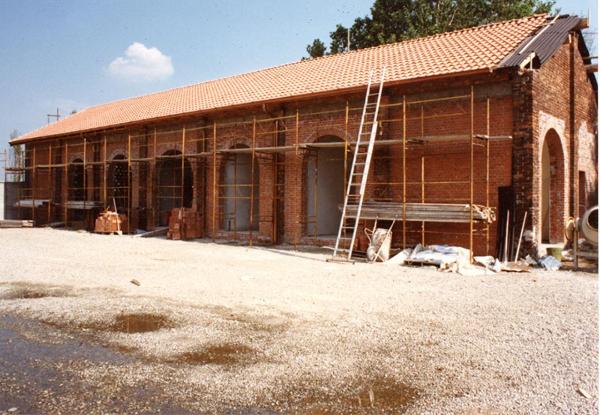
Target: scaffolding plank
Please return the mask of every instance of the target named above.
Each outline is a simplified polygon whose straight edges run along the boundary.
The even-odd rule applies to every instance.
[[[427,203],[406,203],[406,221],[427,222],[447,222],[470,223],[470,204]],[[404,213],[403,203],[399,202],[364,202],[362,207],[361,218],[373,220],[377,219],[382,220],[402,220]],[[473,205],[472,211],[474,221],[491,223],[495,221],[496,217],[494,208],[478,205]],[[357,204],[352,204],[348,206],[348,215],[355,215],[357,210]]]

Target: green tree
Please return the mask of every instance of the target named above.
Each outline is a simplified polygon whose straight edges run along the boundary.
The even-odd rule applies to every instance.
[[[325,43],[316,38],[311,45],[306,46],[310,57],[343,52],[349,49],[353,50],[395,42],[494,22],[522,17],[537,13],[549,13],[555,5],[555,0],[375,0],[369,16],[356,18],[350,29],[340,24],[330,33],[329,51],[323,48]],[[351,40],[348,48],[348,36]]]
[[[313,43],[308,45],[306,49],[309,55],[309,58],[314,58],[324,56],[326,51],[326,46],[322,40],[318,39],[314,39]]]

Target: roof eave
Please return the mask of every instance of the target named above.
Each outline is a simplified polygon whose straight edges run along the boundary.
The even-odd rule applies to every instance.
[[[268,100],[258,101],[225,107],[220,107],[171,115],[160,117],[149,118],[107,126],[75,131],[64,134],[56,134],[26,138],[16,138],[8,142],[11,146],[49,140],[59,138],[69,138],[81,135],[126,128],[151,123],[155,123],[167,120],[188,117],[200,116],[220,111],[231,110],[238,110],[261,105],[274,104],[279,104],[287,102],[300,101],[317,98],[331,97],[342,94],[349,94],[363,91],[367,84],[354,87],[332,90],[323,92],[303,94]],[[494,67],[466,71],[456,72],[446,74],[392,81],[385,82],[385,87],[390,87],[429,81],[435,81],[449,78],[470,76],[494,72]]]

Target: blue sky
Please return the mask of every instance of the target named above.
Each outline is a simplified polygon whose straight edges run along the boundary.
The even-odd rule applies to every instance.
[[[113,0],[91,1],[0,0],[0,150],[6,146],[10,132],[15,129],[23,133],[46,124],[46,114],[60,108],[61,114],[105,102],[240,73],[297,60],[305,54],[305,46],[316,37],[326,40],[338,22],[349,26],[355,17],[367,14],[373,0],[307,0],[295,1],[239,0],[201,1],[185,0],[169,1]],[[562,12],[585,14],[590,10],[592,31],[597,32],[597,2],[590,0],[560,1],[556,4]],[[141,76],[145,81],[134,81]]]

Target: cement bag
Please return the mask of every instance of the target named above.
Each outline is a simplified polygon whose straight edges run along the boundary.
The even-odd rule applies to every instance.
[[[390,254],[391,243],[392,237],[392,232],[387,230],[388,229],[377,228],[372,235],[371,240],[369,246],[367,250],[367,257],[369,261],[373,261],[377,259],[384,261],[388,261]]]

